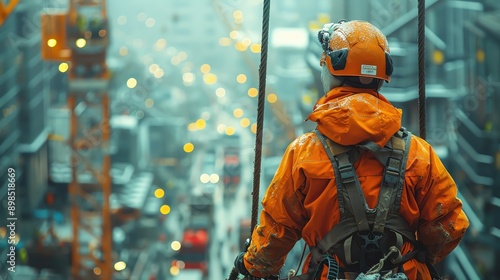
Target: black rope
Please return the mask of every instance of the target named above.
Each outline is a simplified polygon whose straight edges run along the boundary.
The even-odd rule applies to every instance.
[[[254,178],[253,176],[252,206],[251,223],[250,236],[251,236],[256,225],[257,225],[258,215],[260,180],[262,149],[263,128],[266,84],[267,66],[268,44],[270,4],[270,0],[264,0],[263,11],[262,33],[261,52],[261,57],[259,69],[259,84],[258,95],[257,118],[256,138],[255,145]],[[236,280],[238,275],[237,269],[234,266],[230,273],[228,280]]]
[[[425,0],[419,0],[418,3],[418,67],[419,93],[418,106],[419,104],[419,123],[420,137],[426,140],[426,104],[425,81]]]
[[[270,0],[264,0],[263,13],[262,32],[261,55],[261,59],[259,69],[259,88],[258,95],[257,118],[256,140],[255,145],[254,178],[253,179],[252,206],[251,227],[250,234],[252,234],[253,230],[257,224],[258,216],[259,193],[261,164],[263,128],[265,100],[266,80],[267,66],[268,44],[269,22]]]

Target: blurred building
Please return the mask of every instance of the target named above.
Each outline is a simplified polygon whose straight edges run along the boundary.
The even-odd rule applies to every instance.
[[[22,1],[0,28],[0,93],[0,167],[2,171],[0,175],[0,200],[2,204],[2,209],[7,209],[7,168],[15,168],[15,214],[19,221],[16,228],[16,233],[23,243],[31,238],[33,211],[39,206],[42,201],[48,185],[48,174],[47,170],[48,160],[47,142],[49,130],[46,121],[49,98],[47,83],[54,72],[43,63],[40,56],[40,36],[38,16],[42,3],[37,1]],[[1,250],[2,269],[4,268],[6,255],[3,250],[7,249],[2,245]],[[1,210],[0,218],[6,222],[7,211]],[[18,254],[18,262],[22,261]]]

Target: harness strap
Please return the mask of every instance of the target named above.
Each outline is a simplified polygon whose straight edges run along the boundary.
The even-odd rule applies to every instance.
[[[349,160],[347,153],[337,155],[337,160],[338,171],[341,181],[347,191],[350,200],[351,210],[354,217],[356,221],[357,227],[359,232],[367,232],[370,230],[365,210],[367,206],[364,195],[361,188],[359,180],[353,167]]]
[[[368,220],[366,216],[365,209],[367,206],[357,175],[351,163],[347,152],[355,148],[351,146],[343,146],[331,141],[320,133],[318,130],[315,130],[316,135],[323,145],[326,152],[332,163],[332,167],[337,166],[337,168],[333,168],[336,176],[347,191],[351,206],[351,211],[355,218],[356,219],[358,231],[363,232],[368,232],[370,229],[368,224]],[[337,197],[341,197],[340,193]]]

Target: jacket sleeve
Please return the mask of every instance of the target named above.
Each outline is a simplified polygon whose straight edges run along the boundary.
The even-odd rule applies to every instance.
[[[420,211],[420,217],[419,226],[417,232],[417,237],[420,242],[425,247],[427,260],[434,264],[441,261],[445,257],[458,245],[465,233],[469,225],[468,219],[462,209],[462,202],[457,196],[457,187],[454,181],[431,146],[419,138],[417,143],[421,149],[421,155],[428,154],[429,162],[423,176],[420,181],[416,196]]]
[[[303,197],[297,190],[298,186],[305,180],[303,174],[294,174],[294,152],[292,143],[287,149],[277,170],[274,177],[267,190],[262,201],[263,208],[260,215],[259,225],[254,229],[248,250],[244,257],[245,266],[252,276],[259,277],[265,277],[278,274],[284,263],[287,255],[301,237],[301,231],[306,221],[303,206]]]

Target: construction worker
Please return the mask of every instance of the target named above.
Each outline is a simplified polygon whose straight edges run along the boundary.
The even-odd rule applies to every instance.
[[[272,278],[279,274],[288,253],[300,238],[304,239],[310,250],[300,275],[288,279],[372,279],[376,275],[383,279],[429,279],[437,277],[432,265],[442,261],[459,243],[470,223],[462,209],[462,202],[457,196],[457,186],[430,144],[403,128],[401,122],[402,110],[395,108],[379,91],[384,82],[389,82],[393,69],[388,43],[382,32],[370,23],[362,21],[341,21],[325,25],[317,34],[324,51],[319,62],[322,67],[321,78],[325,94],[317,102],[307,120],[318,123],[315,131],[302,134],[288,146],[262,201],[263,209],[260,215],[260,224],[254,229],[247,251],[239,254],[234,263],[239,273],[257,278]]]

